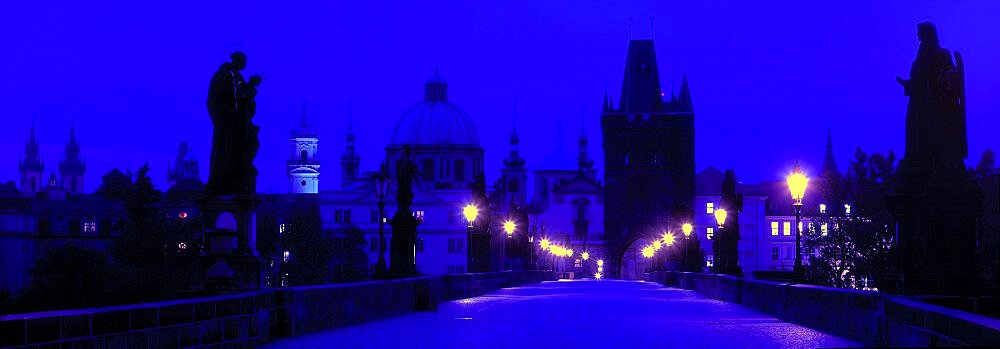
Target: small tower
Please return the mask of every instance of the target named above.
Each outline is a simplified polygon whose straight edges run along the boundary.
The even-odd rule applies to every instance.
[[[346,136],[346,147],[344,152],[341,157],[341,169],[342,173],[341,178],[341,188],[345,188],[357,181],[359,176],[360,156],[356,151],[355,136],[353,129],[353,117],[349,108],[348,126]]]
[[[60,162],[59,169],[60,179],[62,186],[68,194],[78,195],[84,193],[84,177],[86,166],[80,155],[80,147],[75,136],[75,126],[71,126],[69,140],[65,147],[65,152],[64,159]]]
[[[19,163],[20,183],[20,189],[23,193],[30,194],[34,194],[40,191],[45,186],[42,178],[44,167],[44,163],[39,153],[39,146],[36,140],[35,133],[35,129],[32,122],[28,141],[25,146],[24,156]]]
[[[288,174],[290,182],[289,192],[297,194],[318,194],[320,169],[320,164],[316,157],[318,144],[318,136],[312,124],[307,121],[305,108],[303,108],[302,115],[298,123],[293,127],[289,141],[291,150],[290,158],[287,162]]]
[[[588,138],[585,131],[585,122],[581,117],[581,132],[578,138],[578,156],[577,161],[579,166],[579,170],[589,179],[596,180],[596,170],[593,168],[594,162],[589,156],[588,145]]]
[[[513,202],[523,206],[526,199],[527,169],[525,166],[525,159],[519,156],[519,137],[516,130],[516,115],[514,123],[509,139],[510,149],[509,155],[503,160],[504,166],[501,170],[502,184],[505,194],[505,202],[502,203],[503,207]]]

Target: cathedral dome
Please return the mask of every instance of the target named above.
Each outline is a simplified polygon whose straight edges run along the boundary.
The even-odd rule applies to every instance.
[[[396,127],[391,141],[392,145],[479,145],[478,133],[474,123],[470,117],[458,107],[447,100],[447,83],[436,71],[425,83],[425,100],[412,107],[405,112]]]

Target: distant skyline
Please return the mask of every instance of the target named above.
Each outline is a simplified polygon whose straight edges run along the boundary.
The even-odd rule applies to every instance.
[[[211,73],[237,48],[249,55],[247,73],[264,72],[267,79],[260,89],[256,122],[261,128],[261,148],[257,159],[259,192],[284,193],[287,189],[285,161],[289,156],[288,135],[304,106],[320,134],[321,190],[338,188],[349,108],[353,114],[362,171],[376,169],[401,115],[423,97],[423,82],[437,68],[449,84],[449,99],[474,118],[484,150],[488,185],[494,183],[505,156],[515,108],[522,155],[531,171],[553,150],[561,129],[565,146],[575,155],[575,142],[583,122],[597,170],[604,172],[599,116],[605,91],[618,102],[631,17],[633,39],[654,37],[665,94],[678,87],[685,72],[691,85],[696,127],[696,168],[733,168],[744,183],[781,179],[797,160],[812,173],[821,167],[828,126],[832,131],[837,164],[844,170],[859,146],[868,153],[892,150],[902,158],[906,99],[893,77],[906,76],[917,49],[916,23],[932,20],[937,26],[943,47],[963,53],[967,65],[969,164],[974,166],[985,148],[1000,150],[1000,97],[1000,2],[988,0],[953,1],[851,1],[821,5],[790,1],[769,3],[729,2],[729,6],[655,1],[546,2],[498,1],[369,4],[355,2],[272,4],[250,1],[152,5],[128,2],[38,4],[23,2],[0,14],[0,29],[7,33],[0,58],[0,104],[5,107],[0,142],[0,181],[18,180],[17,166],[33,119],[48,173],[56,170],[73,123],[87,164],[86,191],[93,191],[111,168],[136,169],[147,161],[158,189],[166,190],[166,168],[181,141],[187,141],[197,152],[202,180],[207,179],[212,127],[204,105]]]

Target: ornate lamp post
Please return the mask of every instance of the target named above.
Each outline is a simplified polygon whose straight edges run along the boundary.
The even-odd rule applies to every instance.
[[[714,213],[718,227],[718,231],[715,235],[713,243],[714,246],[722,246],[725,236],[724,227],[728,213],[725,209],[720,208],[715,210]],[[729,256],[720,248],[713,248],[714,255],[713,268],[716,273],[725,273],[728,266],[728,260]]]
[[[469,271],[475,266],[474,253],[472,250],[472,246],[474,223],[478,215],[478,208],[473,204],[464,206],[463,213],[468,222],[466,246],[467,254],[467,271]]]
[[[795,224],[795,259],[793,272],[797,281],[802,281],[804,274],[802,260],[800,220],[804,194],[808,183],[808,179],[802,171],[798,163],[796,163],[793,173],[787,177],[787,182],[792,199],[796,217]]]
[[[378,200],[379,238],[378,246],[379,254],[375,272],[375,277],[380,279],[385,278],[386,274],[385,247],[384,228],[385,221],[384,216],[385,199],[387,195],[390,181],[390,177],[383,162],[380,167],[379,172],[373,174],[373,179],[375,186],[376,196]]]
[[[684,236],[683,247],[684,252],[682,260],[682,269],[686,271],[690,270],[689,251],[691,244],[690,238],[693,230],[693,226],[689,223],[682,224],[682,231]]]

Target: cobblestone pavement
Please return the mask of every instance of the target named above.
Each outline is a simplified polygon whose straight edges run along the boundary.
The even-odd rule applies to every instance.
[[[442,303],[437,311],[409,313],[396,317],[274,342],[270,344],[270,348],[619,348],[782,348],[861,347],[859,343],[786,322],[743,306],[705,298],[691,291],[663,287],[655,284],[633,281],[603,280],[579,280],[550,282],[500,290],[480,297]]]

